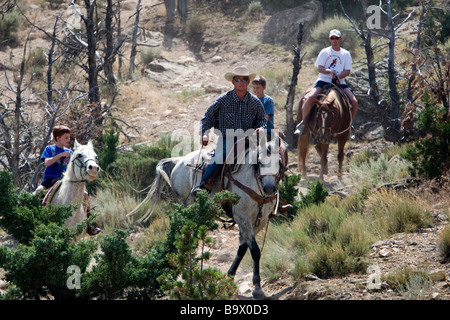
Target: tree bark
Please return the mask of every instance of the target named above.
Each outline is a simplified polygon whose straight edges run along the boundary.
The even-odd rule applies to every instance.
[[[293,108],[296,88],[298,80],[298,75],[300,71],[303,57],[300,57],[301,50],[300,50],[303,39],[303,30],[304,24],[300,22],[297,40],[297,44],[294,48],[294,57],[292,62],[293,64],[293,71],[291,79],[291,83],[289,87],[289,90],[285,107],[286,113],[286,132],[285,134],[287,142],[291,148],[297,147],[296,146],[297,139],[294,139],[294,133],[296,125],[294,121],[293,114]]]

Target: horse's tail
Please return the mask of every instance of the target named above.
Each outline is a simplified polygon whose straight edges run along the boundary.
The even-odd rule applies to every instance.
[[[173,169],[177,162],[176,158],[168,158],[160,160],[155,169],[155,178],[145,199],[134,209],[125,216],[129,217],[133,215],[145,204],[151,200],[151,205],[147,211],[137,222],[140,223],[145,223],[151,216],[156,205],[160,202],[162,190],[164,186],[168,186],[172,191],[172,185],[170,180],[170,176]]]

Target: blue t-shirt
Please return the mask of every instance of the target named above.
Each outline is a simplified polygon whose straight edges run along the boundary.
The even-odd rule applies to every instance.
[[[66,157],[57,161],[52,165],[46,168],[44,174],[43,180],[49,179],[60,178],[65,171],[69,163],[70,158]],[[42,161],[45,161],[46,158],[51,158],[63,152],[69,151],[73,155],[73,151],[67,148],[62,149],[54,145],[50,145],[45,148],[41,158]]]
[[[259,98],[263,105],[265,110],[265,114],[270,115],[269,119],[267,123],[267,131],[270,132],[274,127],[274,102],[273,100],[270,96],[266,95],[262,96],[264,97]]]

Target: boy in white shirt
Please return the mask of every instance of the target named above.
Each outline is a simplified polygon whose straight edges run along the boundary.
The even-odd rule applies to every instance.
[[[352,61],[351,54],[346,50],[340,47],[340,44],[342,40],[341,31],[334,29],[330,31],[329,38],[331,46],[323,49],[317,57],[315,65],[317,66],[319,73],[318,79],[313,88],[306,96],[307,100],[302,107],[302,121],[297,126],[296,133],[302,135],[307,132],[308,124],[308,116],[317,96],[324,91],[324,87],[329,86],[332,82],[333,78],[337,78],[337,82],[346,94],[352,106],[351,110],[352,116],[352,120],[355,116],[357,111],[358,103],[350,88],[345,82],[345,78],[349,75],[352,68]]]

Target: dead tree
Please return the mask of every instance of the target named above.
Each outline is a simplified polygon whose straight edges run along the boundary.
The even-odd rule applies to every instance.
[[[8,97],[9,102],[4,104],[0,103],[0,117],[1,139],[0,148],[4,157],[0,157],[0,163],[3,167],[8,169],[12,174],[13,182],[16,187],[22,186],[23,178],[21,173],[28,164],[28,161],[23,156],[29,153],[30,141],[32,138],[32,134],[30,126],[30,121],[24,108],[26,100],[24,96],[25,92],[29,89],[33,81],[32,76],[26,85],[25,80],[25,66],[29,33],[24,45],[23,55],[19,70],[19,74],[14,76],[14,85],[10,80],[5,69],[5,78],[8,85],[9,91],[13,93],[13,96]]]
[[[290,84],[286,103],[285,107],[286,113],[286,141],[292,149],[296,146],[296,139],[294,139],[294,133],[296,125],[294,121],[293,112],[294,101],[296,88],[298,80],[298,75],[300,71],[304,54],[300,57],[301,51],[301,46],[303,39],[303,30],[304,24],[300,22],[299,29],[297,39],[297,43],[293,49],[294,53],[294,57],[292,62],[293,66],[293,71]]]
[[[400,126],[399,120],[398,122],[400,107],[402,102],[399,95],[397,87],[397,78],[398,78],[395,66],[395,43],[397,38],[396,33],[399,28],[411,18],[413,13],[418,9],[416,8],[401,22],[396,25],[394,21],[398,16],[398,14],[394,16],[392,11],[391,0],[386,0],[386,9],[383,8],[382,1],[380,0],[380,10],[387,15],[388,23],[388,29],[389,33],[386,37],[389,39],[388,44],[389,51],[388,60],[388,71],[389,93],[390,98],[391,102],[391,108],[390,117],[393,122],[393,128],[398,130]]]
[[[133,30],[132,43],[130,56],[129,77],[130,78],[132,78],[134,73],[135,65],[135,58],[137,51],[137,39],[138,31],[139,19],[141,7],[141,0],[138,0],[138,4],[137,4],[135,21]]]
[[[421,6],[422,4],[422,9],[420,15],[416,39],[414,43],[414,51],[417,51],[416,52],[420,50],[421,42],[421,34],[424,22],[424,16],[425,18],[427,11],[428,13],[428,6],[430,5],[430,1],[428,0],[423,0]],[[412,85],[415,79],[415,73],[417,70],[417,66],[418,65],[414,64],[412,66],[411,75],[408,82],[407,97],[408,101],[412,101],[413,99],[413,95],[412,88],[413,90],[413,85]]]
[[[349,20],[352,25],[354,30],[363,41],[367,60],[366,64],[368,69],[368,75],[369,89],[368,94],[373,102],[376,104],[378,104],[380,100],[380,95],[377,83],[376,76],[376,67],[373,50],[372,43],[372,31],[370,28],[364,29],[361,25],[358,27],[357,23],[352,19],[347,14],[341,0],[340,0],[340,4],[345,17]],[[367,13],[367,4],[365,0],[360,1],[366,22],[368,18]]]

